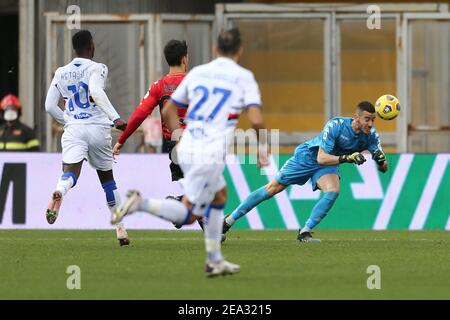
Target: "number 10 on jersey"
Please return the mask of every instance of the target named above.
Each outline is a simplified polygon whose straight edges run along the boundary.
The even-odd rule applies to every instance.
[[[70,90],[73,94],[73,100],[75,101],[75,105],[80,108],[82,109],[86,109],[90,106],[89,97],[89,88],[87,84],[81,81],[76,85],[74,85],[68,86],[68,90]],[[69,111],[73,111],[74,110],[74,106],[71,98],[69,101],[68,107]],[[83,89],[85,93],[85,101],[87,102],[81,102],[80,97],[80,93]]]

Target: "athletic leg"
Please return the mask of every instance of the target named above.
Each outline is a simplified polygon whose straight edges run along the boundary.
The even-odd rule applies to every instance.
[[[63,197],[64,197],[71,188],[75,186],[81,171],[83,161],[77,163],[69,164],[63,163],[63,174],[59,179],[56,186],[55,190],[53,193],[46,212],[46,218],[49,224],[53,224],[56,220],[58,216]]]
[[[221,252],[222,233],[223,211],[226,201],[227,196],[226,191],[226,187],[223,187],[220,191],[216,192],[214,199],[207,209],[203,217],[204,227],[205,248],[207,253],[206,268],[205,270],[208,277],[212,277],[222,275],[234,274],[240,272],[240,266],[225,260]]]
[[[105,193],[107,206],[111,213],[112,214],[119,207],[121,203],[121,199],[114,178],[112,169],[104,171],[100,170],[97,170],[97,174],[99,178],[100,182]],[[115,225],[116,231],[116,236],[118,241],[121,246],[130,244],[127,232],[122,222]]]
[[[286,188],[286,186],[279,183],[277,180],[273,179],[269,183],[262,187],[252,192],[231,214],[226,217],[224,225],[224,233],[228,231],[234,223],[245,215],[255,207],[264,201],[272,197]]]
[[[317,184],[318,188],[322,190],[324,194],[314,207],[309,218],[307,220],[304,228],[299,231],[298,240],[302,241],[306,241],[311,240],[311,233],[312,229],[320,223],[320,222],[327,214],[332,207],[339,194],[340,185],[339,178],[338,174],[326,174],[317,179]]]

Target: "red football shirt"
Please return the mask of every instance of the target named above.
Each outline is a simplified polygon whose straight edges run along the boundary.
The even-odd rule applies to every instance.
[[[164,106],[166,101],[167,101],[186,75],[185,73],[176,73],[172,74],[168,74],[152,84],[149,90],[131,116],[128,121],[126,129],[119,137],[118,142],[124,144],[128,138],[152,112],[157,105],[159,105],[161,110]],[[186,112],[186,108],[178,108],[178,115],[180,118],[180,127],[185,128],[184,120]],[[171,135],[166,125],[162,121],[162,127],[164,138],[171,140]]]

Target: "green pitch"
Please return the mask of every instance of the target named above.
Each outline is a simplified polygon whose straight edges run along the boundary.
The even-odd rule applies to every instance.
[[[319,231],[315,234],[322,239],[322,243],[298,243],[295,231],[231,231],[223,248],[226,258],[241,265],[241,274],[207,280],[204,274],[204,251],[202,233],[194,231],[129,231],[132,246],[119,248],[113,231],[4,231],[0,232],[0,299],[450,299],[450,232],[421,232]],[[69,265],[78,265],[81,270],[81,290],[67,290],[66,283],[69,276],[66,272]],[[368,290],[367,285],[369,265],[379,265],[381,272],[381,289]]]

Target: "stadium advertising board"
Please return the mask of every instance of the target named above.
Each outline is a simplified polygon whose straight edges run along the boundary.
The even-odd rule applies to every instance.
[[[387,156],[390,170],[385,174],[378,173],[373,161],[368,161],[359,167],[354,165],[340,165],[341,185],[340,195],[335,205],[318,228],[325,229],[399,229],[410,230],[433,229],[450,230],[450,203],[446,197],[450,188],[449,154],[396,154]],[[58,177],[61,173],[61,154],[3,153],[0,159],[0,229],[111,229],[109,212],[106,206],[105,197],[95,171],[86,163],[76,186],[64,199],[60,215],[55,225],[48,225],[44,213]],[[261,204],[235,225],[235,229],[296,229],[305,222],[320,195],[319,191],[313,192],[308,182],[305,186],[291,186],[275,197]],[[146,197],[163,198],[169,195],[178,195],[182,193],[179,183],[171,181],[167,155],[124,154],[119,157],[114,167],[114,173],[120,194],[124,197],[128,189],[138,189]],[[260,170],[244,158],[229,155],[225,175],[228,186],[228,201],[225,212],[230,213],[250,192],[267,183],[274,173],[291,155],[280,155],[270,170]],[[173,229],[172,224],[144,213],[137,213],[124,219],[127,229]],[[198,229],[197,223],[185,229]]]

